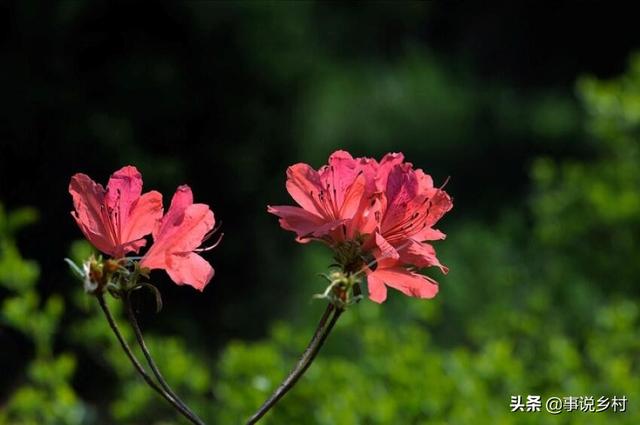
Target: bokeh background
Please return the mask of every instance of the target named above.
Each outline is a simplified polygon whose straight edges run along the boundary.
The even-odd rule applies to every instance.
[[[151,276],[164,297],[164,310],[155,315],[153,296],[141,292],[134,300],[152,349],[168,380],[208,423],[236,424],[248,417],[280,381],[304,347],[324,306],[310,297],[326,286],[318,274],[327,270],[332,258],[324,246],[300,245],[266,211],[266,205],[291,203],[284,187],[286,166],[298,161],[320,167],[335,149],[348,149],[353,155],[378,157],[401,150],[411,162],[427,171],[454,196],[454,208],[438,225],[449,237],[436,245],[441,261],[451,268],[447,277],[427,269],[442,285],[435,300],[413,300],[394,292],[383,306],[365,301],[345,313],[318,359],[295,389],[263,421],[273,424],[640,424],[640,68],[638,18],[630,9],[604,2],[501,2],[490,4],[459,2],[168,2],[8,1],[0,6],[0,424],[156,424],[185,423],[135,375],[89,295],[85,295],[62,258],[81,260],[91,252],[69,214],[72,204],[66,188],[71,174],[83,171],[102,183],[122,165],[134,164],[142,171],[146,188],[159,189],[167,201],[178,184],[189,183],[198,201],[211,204],[226,236],[221,245],[207,255],[217,274],[204,293],[173,285],[161,271]],[[510,413],[513,395],[628,397],[627,413]]]

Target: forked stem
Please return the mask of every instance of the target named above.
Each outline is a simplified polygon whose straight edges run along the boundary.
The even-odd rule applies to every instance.
[[[192,423],[196,425],[203,425],[205,424],[201,421],[187,409],[184,408],[172,395],[168,393],[162,388],[149,376],[144,368],[137,359],[133,352],[121,333],[117,324],[102,294],[97,293],[96,297],[103,312],[112,330],[116,336],[125,353],[138,373],[139,373],[147,384],[162,396],[179,412]]]
[[[333,305],[329,304],[320,320],[315,332],[307,347],[296,365],[285,379],[274,392],[248,421],[247,425],[255,424],[292,388],[309,367],[315,358],[338,319],[344,310]]]
[[[149,366],[161,387],[167,393],[181,406],[184,411],[188,412],[191,420],[200,425],[204,425],[204,422],[194,413],[187,406],[177,395],[171,388],[164,378],[152,357],[143,337],[142,331],[139,325],[133,310],[130,298],[130,293],[126,293],[123,297],[127,318],[134,331],[136,338],[141,350],[143,353]]]

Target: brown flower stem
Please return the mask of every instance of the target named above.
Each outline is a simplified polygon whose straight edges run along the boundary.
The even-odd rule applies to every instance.
[[[292,388],[312,363],[338,319],[344,310],[336,307],[332,304],[329,304],[320,320],[315,332],[310,342],[296,365],[285,379],[274,392],[248,421],[247,425],[255,424],[261,418]]]
[[[201,421],[187,410],[186,410],[169,394],[165,391],[149,376],[144,368],[137,359],[133,352],[121,333],[117,324],[102,294],[95,294],[100,306],[111,328],[121,345],[127,356],[136,370],[142,377],[147,384],[167,400],[172,406],[192,423],[196,425],[205,425]]]
[[[186,411],[187,411],[193,420],[200,425],[204,425],[204,422],[194,413],[187,406],[176,394],[171,388],[164,378],[152,357],[143,337],[142,331],[135,316],[132,306],[129,293],[125,293],[123,297],[127,318],[133,329],[140,348],[144,355],[149,366],[163,390],[167,393]]]

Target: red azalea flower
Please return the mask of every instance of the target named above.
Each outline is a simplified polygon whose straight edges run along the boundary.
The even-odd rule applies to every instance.
[[[96,248],[104,253],[119,259],[129,252],[138,252],[141,247],[145,246],[146,242],[143,238],[151,232],[156,222],[162,215],[162,195],[155,191],[148,192],[142,195],[142,177],[136,168],[132,166],[126,166],[114,173],[109,180],[106,190],[86,175],[79,173],[72,177],[69,186],[69,192],[72,196],[75,210],[71,213],[85,236]]]
[[[387,154],[376,170],[376,185],[381,194],[380,201],[382,205],[375,237],[367,240],[363,250],[372,252],[377,261],[375,270],[367,269],[369,296],[374,301],[381,302],[386,299],[386,285],[395,288],[408,295],[423,298],[433,298],[439,289],[434,279],[408,270],[406,266],[414,266],[418,268],[437,266],[446,274],[449,270],[438,261],[434,247],[425,241],[445,239],[445,234],[432,227],[452,206],[451,198],[444,190],[434,187],[431,177],[419,169],[414,170],[411,163],[403,163],[403,154]]]
[[[212,266],[198,254],[203,249],[197,249],[213,230],[215,223],[214,215],[208,205],[202,204],[194,204],[192,192],[188,186],[184,185],[179,187],[173,197],[168,211],[155,227],[152,234],[154,242],[139,264],[150,269],[164,269],[177,285],[188,284],[201,292],[212,278],[214,273]]]
[[[307,164],[299,163],[288,168],[286,186],[289,193],[299,206],[269,206],[267,211],[280,217],[280,224],[284,229],[296,232],[298,242],[305,243],[312,239],[319,239],[333,245],[352,239],[359,234],[369,233],[376,224],[372,213],[371,206],[367,201],[375,188],[373,170],[370,159],[362,158],[355,159],[346,151],[337,151],[330,156],[328,164],[316,171]]]
[[[412,271],[411,267],[423,267],[438,266],[445,274],[449,270],[438,261],[433,246],[424,241],[445,239],[445,234],[432,227],[452,206],[451,197],[441,189],[434,187],[431,177],[419,169],[414,170],[412,164],[403,162],[405,157],[401,153],[387,154],[380,162],[367,158],[353,158],[348,152],[336,151],[329,159],[329,164],[316,171],[306,164],[297,164],[287,169],[287,190],[300,207],[290,206],[268,207],[268,211],[280,217],[281,227],[296,232],[298,242],[307,242],[312,239],[319,239],[329,244],[336,251],[336,258],[346,272],[354,273],[363,269],[367,274],[370,299],[382,303],[386,298],[386,285],[395,288],[408,295],[423,298],[432,298],[438,291],[437,283],[432,279]],[[364,259],[375,259],[369,266]]]

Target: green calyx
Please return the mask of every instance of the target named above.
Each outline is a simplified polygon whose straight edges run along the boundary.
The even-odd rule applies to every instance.
[[[147,289],[151,291],[155,297],[156,307],[158,312],[162,307],[162,299],[159,291],[155,286],[150,283],[142,281],[142,278],[149,279],[150,269],[140,266],[139,262],[128,258],[112,259],[104,259],[100,256],[96,257],[92,254],[80,267],[68,258],[65,260],[69,265],[76,276],[83,282],[85,291],[90,294],[95,295],[103,294],[106,291],[116,298],[121,298],[136,290],[143,289]]]
[[[337,308],[343,310],[349,306],[358,302],[362,299],[360,287],[360,278],[354,273],[346,273],[341,270],[336,270],[326,275],[322,275],[330,284],[322,294],[313,295],[317,299],[326,299]]]

